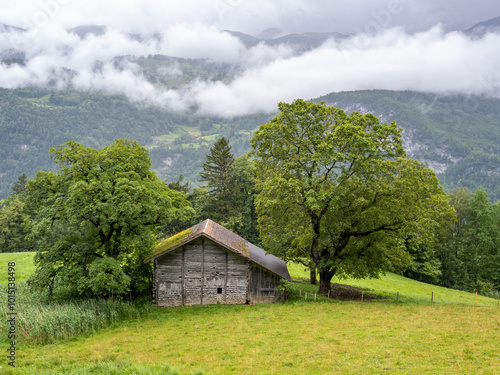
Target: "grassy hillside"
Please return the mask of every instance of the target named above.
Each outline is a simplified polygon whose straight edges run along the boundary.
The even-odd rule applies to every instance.
[[[147,308],[144,314],[134,314],[118,323],[70,340],[64,339],[48,345],[30,344],[19,344],[17,348],[18,367],[14,370],[6,369],[5,359],[0,362],[4,374],[92,374],[235,374],[251,373],[260,374],[377,374],[385,372],[399,374],[462,374],[466,373],[491,374],[500,372],[497,338],[500,331],[500,309],[492,299],[479,298],[476,308],[474,295],[419,283],[391,273],[378,280],[343,280],[339,282],[364,288],[388,298],[367,302],[341,302],[318,297],[316,303],[312,297],[318,287],[305,283],[293,283],[292,300],[282,304],[240,305],[236,306],[218,305],[171,308]],[[16,261],[16,273],[20,284],[34,269],[31,261],[33,253],[0,254],[0,263]],[[288,267],[293,278],[307,278],[308,274],[302,265],[294,264]],[[435,291],[435,304],[430,306],[428,291]],[[401,292],[400,304],[395,304],[394,291]],[[307,300],[298,297],[299,291],[311,293]],[[6,275],[2,275],[0,282],[5,283]],[[41,313],[39,319],[43,320],[45,315]]]
[[[433,296],[433,303],[451,305],[456,304],[474,306],[477,299],[477,306],[489,306],[494,307],[498,305],[498,300],[482,296],[477,296],[474,294],[462,291],[450,289],[417,281],[389,272],[378,279],[339,279],[335,276],[332,280],[332,283],[338,283],[365,289],[368,293],[372,293],[388,298],[379,302],[386,302],[395,303],[398,292],[399,294],[399,303],[416,304],[430,304],[432,294]],[[295,278],[309,278],[309,271],[299,264],[288,264],[290,275]],[[307,286],[307,290],[314,293],[317,287]]]
[[[7,264],[10,262],[15,262],[15,273],[16,281],[19,282],[26,281],[31,274],[35,272],[34,255],[36,254],[33,252],[23,252],[21,253],[0,253],[0,270],[4,271],[0,273],[0,285],[6,283],[9,276],[7,274]]]

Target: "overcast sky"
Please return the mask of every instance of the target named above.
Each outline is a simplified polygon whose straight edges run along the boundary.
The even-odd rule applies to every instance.
[[[87,89],[101,89],[124,94],[135,100],[147,99],[160,105],[181,109],[196,103],[203,112],[232,115],[274,110],[278,101],[289,101],[299,97],[308,99],[336,91],[367,89],[411,89],[441,93],[500,94],[500,34],[492,34],[474,40],[453,31],[466,29],[479,22],[500,16],[500,2],[496,0],[340,0],[184,0],[180,1],[150,0],[136,1],[98,0],[0,0],[0,24],[22,27],[26,32],[11,31],[0,34],[0,53],[10,53],[14,50],[23,51],[28,59],[26,66],[0,64],[0,87],[13,88],[59,80],[62,87],[69,82],[76,87]],[[138,66],[132,63],[117,68],[109,62],[113,57],[123,55],[145,56],[154,53],[191,58],[208,58],[213,60],[241,64],[245,69],[233,82],[226,84],[200,81],[178,90],[163,90],[153,86],[145,80]],[[282,34],[316,31],[334,31],[358,35],[341,43],[331,41],[313,51],[297,56],[287,47],[272,48],[261,45],[248,49],[237,39],[220,31],[225,30],[241,31],[255,36],[269,28],[275,28]],[[104,25],[110,27],[105,35],[89,37],[83,40],[64,30],[82,24]],[[156,33],[162,36],[161,43],[150,41],[141,44],[126,37],[126,33]],[[61,79],[67,67],[79,73],[74,77]],[[103,69],[97,73],[93,69],[97,61],[103,64]]]
[[[184,0],[180,1],[160,0],[88,0],[84,1],[70,0],[0,0],[0,22],[26,28],[43,21],[43,12],[50,17],[50,22],[69,27],[85,24],[101,24],[132,32],[160,31],[176,23],[199,23],[213,25],[219,29],[231,29],[255,35],[268,28],[278,28],[288,33],[312,31],[333,31],[352,33],[358,29],[362,29],[378,15],[389,9],[398,9],[397,15],[393,13],[389,27],[399,26],[410,32],[425,30],[441,22],[445,30],[468,28],[474,24],[500,15],[500,3],[496,0],[308,0]]]

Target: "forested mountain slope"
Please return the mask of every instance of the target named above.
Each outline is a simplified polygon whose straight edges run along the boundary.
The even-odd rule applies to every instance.
[[[377,90],[330,94],[318,99],[349,111],[372,112],[385,122],[394,120],[403,130],[403,139],[406,151],[410,157],[423,161],[438,173],[438,177],[448,191],[464,185],[474,192],[480,185],[486,189],[491,200],[495,201],[500,199],[500,100],[481,96],[442,96],[406,91],[383,91]]]
[[[0,89],[0,200],[11,194],[11,188],[19,175],[26,173],[30,179],[40,170],[53,170],[55,166],[48,153],[49,149],[73,139],[86,146],[100,148],[110,144],[117,138],[125,138],[137,141],[150,149],[154,167],[160,172],[160,176],[168,180],[175,180],[181,172],[188,178],[197,180],[197,174],[213,141],[217,136],[211,133],[227,134],[233,138],[235,152],[239,154],[248,151],[249,132],[243,137],[229,127],[232,125],[237,129],[247,128],[252,129],[267,120],[268,116],[249,116],[224,120],[214,117],[208,118],[197,116],[190,112],[167,111],[154,106],[132,104],[123,96],[112,96],[96,92],[58,91],[36,88],[28,88],[14,90]]]
[[[112,96],[96,92],[90,93],[69,90],[61,91],[37,88],[27,88],[14,90],[0,89],[0,198],[6,197],[18,176],[25,172],[31,179],[39,169],[51,170],[54,166],[48,153],[50,148],[71,140],[96,148],[107,146],[116,138],[136,140],[150,149],[153,167],[165,181],[174,181],[182,173],[186,179],[195,182],[210,146],[219,137],[224,136],[230,140],[235,157],[249,151],[248,139],[259,125],[266,122],[274,114],[259,114],[228,119],[198,116],[195,108],[188,112],[175,112],[143,104],[139,105],[131,103],[123,96]],[[374,90],[330,94],[318,99],[349,111],[372,112],[386,122],[394,120],[403,128],[404,142],[409,156],[424,161],[439,174],[440,179],[448,190],[461,186],[474,190],[481,185],[486,189],[491,200],[500,200],[500,100],[485,97],[469,96],[439,96],[408,91],[403,92]]]

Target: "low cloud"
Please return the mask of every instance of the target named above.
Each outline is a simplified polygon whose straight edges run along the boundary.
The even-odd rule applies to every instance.
[[[194,100],[202,112],[232,115],[252,113],[256,111],[273,111],[279,101],[289,101],[299,98],[309,99],[332,92],[369,89],[413,90],[447,94],[458,93],[500,96],[500,56],[494,48],[500,44],[500,34],[489,34],[478,40],[472,40],[462,34],[456,33],[445,33],[437,27],[426,32],[413,35],[408,35],[397,29],[391,29],[376,37],[351,38],[340,43],[329,42],[319,48],[304,54],[284,59],[277,59],[263,66],[250,68],[229,84],[201,82],[191,88]]]
[[[248,48],[237,38],[210,25],[199,23],[176,23],[165,26],[161,32],[146,35],[141,39],[111,27],[106,28],[102,35],[88,34],[83,38],[55,24],[41,29],[35,34],[15,29],[0,33],[0,56],[12,62],[0,64],[0,86],[8,88],[53,84],[61,88],[71,86],[86,90],[101,90],[125,95],[134,101],[144,101],[180,111],[196,105],[201,113],[228,116],[274,111],[278,102],[312,98],[332,92],[368,89],[413,90],[446,93],[483,94],[500,97],[500,55],[497,51],[500,44],[500,34],[490,33],[479,39],[472,39],[461,33],[444,31],[439,25],[424,32],[409,34],[400,28],[386,29],[375,35],[360,34],[341,41],[330,40],[317,48],[301,54],[295,53],[292,47],[285,45],[271,47],[262,43]],[[229,81],[197,80],[171,90],[149,83],[135,58],[156,54],[188,58],[203,58],[234,66],[238,74]],[[165,75],[180,76],[182,72],[176,64],[163,70]],[[25,64],[15,63],[15,57],[24,56]]]

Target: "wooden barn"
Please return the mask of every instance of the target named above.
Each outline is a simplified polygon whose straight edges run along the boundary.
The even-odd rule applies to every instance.
[[[213,221],[208,219],[161,242],[153,255],[146,259],[145,262],[154,261],[153,301],[158,306],[172,306],[210,304],[236,304],[274,302],[282,298],[281,293],[275,291],[281,279],[291,280],[285,261],[270,254]]]

